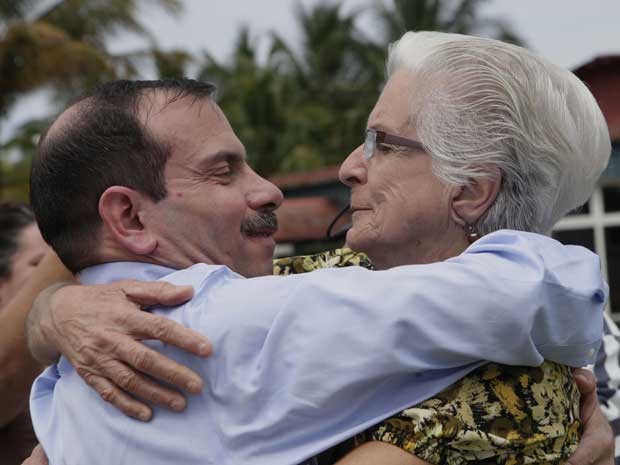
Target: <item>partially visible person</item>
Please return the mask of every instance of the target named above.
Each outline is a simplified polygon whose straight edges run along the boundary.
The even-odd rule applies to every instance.
[[[11,202],[2,202],[0,206],[0,313],[9,300],[14,297],[18,290],[22,287],[48,251],[49,247],[44,240],[35,221],[34,215],[26,204]]]
[[[609,421],[615,437],[615,464],[620,465],[620,357],[620,330],[614,321],[606,313],[604,324],[604,331],[603,342],[597,355],[597,359],[593,369],[597,380],[597,392],[601,407],[603,412]]]
[[[13,202],[1,202],[0,207],[0,315],[8,303],[26,283],[49,249],[42,237],[35,221],[34,215],[29,207],[25,204]],[[0,420],[0,465],[12,465],[21,463],[28,455],[37,442],[33,431],[25,396],[13,409],[3,411]],[[20,378],[11,380],[19,385]]]

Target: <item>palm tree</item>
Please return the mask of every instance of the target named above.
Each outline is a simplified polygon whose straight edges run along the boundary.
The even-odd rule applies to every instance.
[[[64,0],[56,2],[49,8],[33,16],[29,15],[42,2],[34,0],[0,0],[0,88],[4,89],[0,97],[0,115],[6,115],[9,108],[18,96],[47,85],[62,93],[74,94],[96,82],[116,76],[120,70],[132,70],[128,56],[115,56],[106,51],[105,40],[111,35],[118,32],[128,31],[150,37],[146,28],[137,20],[139,0],[120,0],[105,2],[94,0]],[[171,12],[178,12],[181,5],[180,0],[157,0],[158,5]]]
[[[268,174],[277,171],[282,157],[281,140],[285,133],[285,103],[283,102],[285,81],[278,66],[271,62],[260,64],[257,57],[257,40],[252,37],[247,27],[242,27],[239,31],[231,58],[227,63],[221,63],[209,53],[204,54],[202,65],[197,78],[213,82],[218,86],[217,95],[218,103],[226,114],[231,124],[246,147],[249,160],[259,173]]]
[[[0,169],[2,193],[1,197],[24,202],[28,202],[28,183],[29,179],[31,154],[33,153],[41,133],[51,122],[47,119],[38,119],[28,121],[19,127],[11,139],[0,147],[2,155],[0,159]]]
[[[377,46],[363,39],[356,26],[359,10],[344,14],[340,4],[324,2],[308,9],[298,4],[295,11],[295,16],[301,30],[302,40],[300,52],[296,52],[278,34],[273,34],[273,42],[270,58],[274,63],[278,63],[287,77],[286,100],[287,130],[282,141],[285,157],[280,167],[285,172],[341,162],[351,148],[359,143],[367,116],[383,78],[382,67],[368,61],[377,55],[367,52]]]
[[[383,35],[381,39],[386,45],[400,38],[405,32],[413,30],[430,30],[477,35],[481,34],[514,43],[523,43],[517,34],[502,20],[489,18],[482,18],[479,13],[481,5],[489,0],[392,0],[388,3],[380,2],[374,9]]]
[[[113,55],[106,49],[106,39],[115,33],[130,32],[142,35],[154,43],[154,38],[138,19],[139,0],[59,0],[43,11],[44,2],[40,0],[0,0],[0,106],[0,119],[5,118],[15,101],[21,96],[40,88],[50,88],[56,98],[63,101],[100,81],[136,73],[135,61],[148,56],[158,64],[156,53],[149,50],[125,55]],[[0,145],[0,189],[4,187],[4,181],[12,181],[18,192],[17,197],[23,197],[27,189],[23,183],[27,176],[27,167],[40,130],[46,125],[41,121],[31,121],[19,128],[10,140]],[[173,14],[181,10],[181,0],[156,0],[156,4]],[[11,154],[20,152],[23,160],[7,160]]]

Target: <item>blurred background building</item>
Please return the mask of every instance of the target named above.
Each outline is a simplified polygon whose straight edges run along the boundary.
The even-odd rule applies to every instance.
[[[29,164],[40,133],[59,109],[73,96],[101,81],[116,78],[149,78],[186,76],[215,82],[218,86],[218,101],[246,147],[250,161],[258,172],[269,177],[285,192],[286,200],[279,213],[278,254],[308,253],[341,245],[348,218],[345,214],[334,228],[335,238],[326,239],[327,225],[348,203],[348,190],[337,181],[338,165],[361,140],[366,120],[382,86],[387,45],[408,30],[442,30],[494,37],[527,46],[574,72],[590,87],[606,116],[614,145],[612,160],[594,196],[582,209],[559,222],[553,234],[563,242],[581,244],[599,253],[611,287],[611,308],[620,311],[620,30],[617,26],[620,4],[617,0],[545,0],[373,0],[264,0],[260,2],[184,0],[0,0],[0,199],[26,200]]]

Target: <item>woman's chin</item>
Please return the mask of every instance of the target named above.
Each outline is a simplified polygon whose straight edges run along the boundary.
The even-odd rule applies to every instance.
[[[368,254],[368,250],[372,249],[372,245],[374,241],[370,238],[368,234],[364,234],[359,231],[354,227],[348,230],[346,237],[346,246],[356,251],[364,252]]]

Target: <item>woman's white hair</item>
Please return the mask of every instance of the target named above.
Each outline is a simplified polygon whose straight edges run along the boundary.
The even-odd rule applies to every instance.
[[[433,168],[438,177],[447,183],[465,185],[478,178],[492,176],[499,169],[502,175],[500,191],[493,205],[476,223],[477,230],[483,234],[505,228],[537,232],[546,234],[562,216],[585,203],[590,197],[611,153],[611,145],[606,122],[592,94],[576,76],[520,47],[490,39],[435,32],[408,32],[389,49],[388,76],[403,68],[412,72],[413,99],[411,117],[419,138],[433,158]]]

